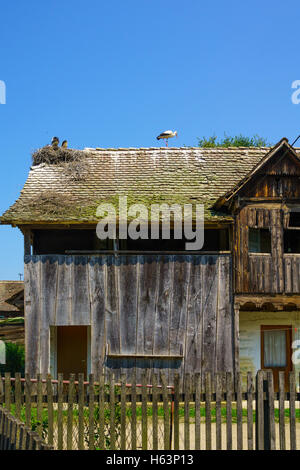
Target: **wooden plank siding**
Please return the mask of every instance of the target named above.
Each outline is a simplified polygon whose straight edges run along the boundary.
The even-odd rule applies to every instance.
[[[50,326],[83,325],[91,326],[91,372],[98,375],[104,366],[107,370],[113,370],[117,380],[123,374],[130,380],[133,368],[137,367],[137,381],[141,381],[141,372],[148,368],[148,374],[164,372],[168,383],[173,382],[174,372],[234,372],[234,318],[232,310],[231,256],[227,254],[214,255],[169,255],[79,256],[43,255],[25,256],[25,273],[27,372],[33,377],[39,372],[46,376],[50,369]]]
[[[283,248],[283,237],[284,221],[286,217],[285,211],[280,208],[264,208],[249,206],[244,206],[236,216],[236,226],[234,244],[234,277],[235,293],[283,294],[300,294],[300,254],[285,254]],[[271,253],[249,253],[248,239],[249,235],[249,228],[260,228],[269,229],[271,234]]]

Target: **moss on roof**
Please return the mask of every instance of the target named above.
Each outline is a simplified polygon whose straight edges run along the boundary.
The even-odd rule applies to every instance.
[[[76,164],[80,165],[82,178],[70,178],[69,162],[61,161],[35,164],[31,168],[26,182],[18,199],[0,218],[2,224],[65,223],[97,223],[96,211],[100,202],[111,203],[118,209],[119,195],[126,196],[128,205],[135,203],[145,204],[149,208],[151,204],[165,203],[170,204],[205,204],[205,220],[210,221],[229,221],[233,218],[227,213],[214,211],[213,206],[217,199],[232,188],[255,167],[258,162],[265,156],[269,148],[149,148],[147,149],[87,149],[76,152]]]

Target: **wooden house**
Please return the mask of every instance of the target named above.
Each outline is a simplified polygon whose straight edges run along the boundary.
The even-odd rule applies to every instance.
[[[25,309],[26,369],[33,376],[37,373],[99,372],[103,367],[114,370],[117,376],[125,372],[130,376],[133,367],[167,371],[170,383],[174,372],[256,371],[261,368],[273,368],[276,381],[279,369],[287,372],[300,366],[292,363],[293,341],[299,338],[300,316],[300,150],[291,147],[285,137],[273,148],[192,148],[88,149],[69,154],[70,158],[35,161],[19,198],[2,216],[1,223],[16,226],[23,232],[25,244]],[[185,251],[185,240],[99,240],[96,235],[97,208],[102,201],[117,206],[119,196],[127,196],[128,204],[139,203],[149,206],[154,203],[203,204],[205,209],[205,241],[201,251]]]
[[[0,341],[11,342],[20,344],[24,344],[24,286],[23,281],[0,281]]]

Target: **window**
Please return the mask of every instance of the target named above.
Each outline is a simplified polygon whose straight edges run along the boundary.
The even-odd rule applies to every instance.
[[[290,212],[289,219],[289,227],[300,227],[300,212]]]
[[[271,253],[271,234],[269,230],[267,229],[261,229],[249,228],[249,252],[252,253]]]
[[[300,253],[300,232],[299,230],[287,229],[288,230],[284,230],[284,253]]]

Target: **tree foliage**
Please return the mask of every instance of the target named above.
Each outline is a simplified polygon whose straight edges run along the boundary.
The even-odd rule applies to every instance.
[[[20,372],[23,376],[25,367],[25,351],[23,345],[17,344],[10,342],[5,342],[6,354],[6,360],[5,364],[0,364],[0,373],[2,374],[6,372],[10,372],[13,377],[16,372]]]
[[[207,138],[203,137],[202,139],[198,138],[198,146],[203,148],[228,147],[267,147],[271,145],[265,138],[255,135],[252,137],[245,136],[241,134],[234,136],[227,136],[225,133],[223,138],[219,140],[215,135]]]

